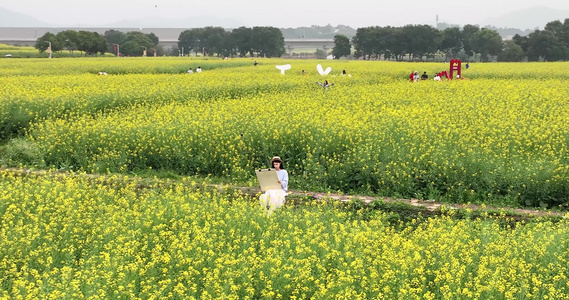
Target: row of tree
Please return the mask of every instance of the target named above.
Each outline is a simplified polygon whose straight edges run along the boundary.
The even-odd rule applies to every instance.
[[[151,54],[155,51],[163,52],[159,44],[159,39],[154,33],[146,34],[141,32],[133,31],[125,33],[117,30],[107,30],[103,36],[96,32],[68,30],[59,32],[55,35],[49,32],[37,39],[35,46],[42,53],[49,50],[48,48],[51,43],[51,51],[56,52],[63,50],[67,50],[73,53],[73,51],[82,51],[86,55],[91,55],[104,54],[107,52],[117,54],[117,50],[123,55],[132,56],[142,56],[145,50],[150,51],[147,53]],[[118,49],[113,45],[120,45]]]
[[[509,44],[509,50],[513,53],[517,54],[517,58],[526,56],[528,61],[537,61],[541,60],[548,61],[556,61],[569,60],[569,17],[562,22],[557,20],[548,23],[543,30],[537,30],[524,37],[517,34],[513,37],[512,43]]]
[[[153,54],[162,55],[163,53],[163,48],[159,44],[159,38],[153,33],[146,34],[138,31],[133,31],[125,33],[117,30],[107,30],[104,35],[107,45],[107,52],[115,53],[119,50],[122,55],[131,56],[155,55]],[[119,45],[119,49],[115,49],[114,45]]]
[[[466,25],[461,29],[457,27],[447,28],[442,31],[428,25],[407,25],[402,27],[378,27],[380,26],[358,28],[356,34],[351,41],[355,49],[354,57],[367,59],[392,59],[401,60],[408,55],[408,60],[420,59],[432,57],[438,52],[443,52],[449,57],[455,57],[459,52],[463,52],[469,57],[480,52],[482,60],[486,60],[489,55],[497,55],[502,48],[502,39],[496,31],[483,28],[473,25]],[[337,58],[351,54],[347,52],[346,42],[350,41],[345,37],[335,37],[335,45],[332,54]]]
[[[87,55],[95,55],[98,53],[104,54],[107,50],[107,44],[105,38],[96,32],[82,31],[67,30],[59,32],[55,35],[49,32],[48,32],[41,37],[37,39],[35,46],[41,53],[48,51],[51,44],[51,51],[56,52],[63,50],[68,50],[72,53],[76,50],[84,52]]]
[[[255,27],[251,28],[243,27],[228,31],[221,27],[191,28],[182,32],[179,37],[178,45],[172,49],[169,54],[174,56],[192,52],[201,53],[205,55],[230,56],[238,55],[243,57],[247,55],[267,57],[281,57],[286,51],[284,45],[284,38],[280,29],[273,27]],[[52,51],[68,50],[72,52],[76,50],[82,51],[87,55],[103,54],[107,52],[116,54],[118,50],[122,55],[131,56],[142,56],[145,50],[148,55],[161,55],[165,54],[163,49],[159,44],[159,38],[153,33],[146,34],[138,31],[133,31],[125,33],[117,30],[107,30],[103,36],[95,32],[67,30],[54,35],[48,32],[37,40],[35,47],[41,52],[47,51],[50,42]],[[120,45],[118,49],[114,46]]]
[[[463,28],[453,27],[440,30],[428,25],[408,25],[401,27],[370,27],[358,28],[356,34],[351,40],[343,35],[335,35],[334,40],[335,45],[331,54],[337,58],[351,54],[352,44],[355,49],[354,57],[368,59],[390,59],[401,60],[406,56],[411,60],[434,57],[437,53],[444,53],[447,58],[456,57],[468,60],[476,54],[480,54],[480,61],[486,61],[494,57],[499,61],[550,61],[569,60],[569,19],[549,22],[543,30],[537,30],[527,36],[515,35],[512,40],[503,41],[497,31],[467,24]],[[240,27],[228,32],[223,27],[205,27],[185,30],[180,34],[178,44],[170,54],[175,55],[193,52],[221,56],[249,56],[278,57],[285,53],[284,38],[280,29],[273,27]],[[77,50],[89,55],[103,54],[107,52],[116,53],[115,45],[120,45],[120,51],[123,55],[142,56],[146,50],[149,55],[157,54],[161,55],[165,53],[158,44],[160,39],[153,33],[147,34],[135,31],[125,33],[117,30],[107,30],[103,36],[95,32],[67,30],[56,34],[48,33],[38,39],[35,46],[41,52],[46,52],[51,42],[51,51],[68,50],[72,52]]]
[[[351,55],[351,47],[354,46],[355,50],[354,57],[368,59],[389,59],[402,60],[407,54],[409,60],[428,58],[432,57],[437,53],[444,53],[447,59],[451,57],[461,57],[468,60],[475,54],[480,54],[480,61],[487,61],[493,57],[500,61],[552,61],[569,60],[569,18],[563,22],[559,21],[553,21],[548,23],[543,30],[537,30],[527,36],[523,37],[517,34],[510,40],[503,41],[497,31],[472,25],[465,25],[462,29],[458,27],[446,28],[442,31],[427,25],[408,25],[401,27],[370,27],[358,28],[356,34],[351,41],[345,36],[337,34],[334,38],[335,46],[332,51],[332,55],[338,58],[344,56]]]
[[[252,27],[254,28],[241,27],[228,31],[221,27],[206,27],[204,28],[195,28],[183,31],[179,36],[178,49],[187,53],[191,51],[208,55],[229,56],[238,55],[242,57],[248,55],[253,56],[255,55],[265,57],[281,57],[286,51],[284,44],[284,37],[280,29],[273,27]]]

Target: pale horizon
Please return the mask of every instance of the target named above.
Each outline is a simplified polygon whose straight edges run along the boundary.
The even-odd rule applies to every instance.
[[[569,1],[545,0],[538,3],[529,0],[507,1],[496,1],[484,0],[446,4],[427,1],[409,0],[399,4],[380,4],[376,1],[362,0],[344,1],[335,0],[317,3],[295,0],[291,0],[283,4],[269,6],[258,0],[251,0],[245,5],[240,5],[235,1],[221,1],[213,2],[203,1],[196,3],[178,0],[153,1],[147,0],[128,0],[118,1],[100,0],[96,2],[72,2],[61,0],[24,0],[1,4],[0,7],[16,12],[25,14],[52,25],[73,27],[104,26],[126,20],[138,20],[148,28],[164,20],[185,19],[211,19],[212,25],[221,20],[226,20],[240,26],[271,26],[285,28],[318,25],[346,25],[354,28],[370,26],[400,26],[408,24],[424,24],[435,25],[437,14],[439,22],[459,25],[474,24],[501,26],[484,23],[489,20],[499,23],[501,16],[521,10],[528,10],[538,6],[569,13]]]

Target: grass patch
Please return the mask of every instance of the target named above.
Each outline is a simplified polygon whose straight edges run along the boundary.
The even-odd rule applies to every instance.
[[[28,139],[20,138],[16,138],[9,141],[4,145],[0,147],[0,160],[1,164],[7,167],[22,167],[41,168],[45,168],[45,162],[42,154],[36,143]]]

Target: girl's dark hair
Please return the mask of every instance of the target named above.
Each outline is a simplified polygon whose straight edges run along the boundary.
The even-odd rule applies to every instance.
[[[280,158],[276,159],[278,158],[273,158],[271,161],[271,167],[274,168],[275,168],[274,165],[275,162],[280,162],[281,165],[280,166],[281,169],[284,169],[284,165],[282,160]]]

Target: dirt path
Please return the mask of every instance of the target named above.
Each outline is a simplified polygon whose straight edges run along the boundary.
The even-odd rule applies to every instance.
[[[544,210],[514,208],[506,207],[497,207],[468,204],[470,205],[462,204],[455,204],[443,203],[432,200],[408,199],[397,199],[389,197],[375,197],[351,195],[344,195],[321,193],[306,193],[293,191],[291,194],[296,195],[314,195],[320,198],[322,197],[326,197],[344,202],[348,202],[356,198],[361,199],[366,205],[377,199],[381,199],[385,202],[396,202],[405,203],[412,206],[426,209],[430,211],[434,211],[443,207],[443,206],[447,209],[466,209],[484,211],[498,211],[502,210],[507,214],[512,212],[516,214],[539,216],[562,216],[566,217],[565,213],[542,209]]]
[[[565,218],[569,217],[569,212],[558,212],[545,209],[538,210],[538,209],[502,207],[495,207],[470,204],[455,204],[443,203],[431,200],[409,199],[399,199],[388,197],[376,197],[356,195],[345,195],[329,193],[307,192],[291,190],[288,195],[299,196],[314,197],[320,199],[331,199],[343,202],[348,202],[354,199],[358,199],[367,205],[378,198],[385,202],[398,203],[403,203],[430,211],[435,211],[443,207],[447,209],[466,209],[480,211],[490,211],[494,212],[498,211],[503,212],[507,215],[513,214],[531,216],[561,216]],[[80,174],[69,172],[57,171],[35,170],[12,168],[0,168],[0,171],[10,173],[17,176],[61,176],[66,177],[70,176],[85,177],[89,179],[98,179],[102,177],[108,177],[107,175],[91,174]],[[242,193],[253,196],[259,194],[261,189],[254,187],[242,187],[214,184],[208,184],[208,186],[223,190],[229,188],[239,189]],[[144,181],[149,179],[127,176],[127,180],[138,181],[142,189],[151,185]],[[176,180],[158,179],[160,181],[172,183]]]
[[[389,197],[379,197],[356,195],[347,195],[330,193],[308,192],[290,190],[288,195],[298,196],[314,197],[320,199],[331,199],[343,202],[348,202],[354,199],[362,200],[366,206],[373,201],[379,199],[385,202],[398,203],[403,203],[430,211],[435,211],[444,207],[446,209],[466,209],[479,211],[498,212],[503,212],[507,215],[511,215],[540,216],[560,216],[565,218],[569,218],[569,212],[562,212],[545,209],[516,208],[506,207],[497,207],[482,205],[468,204],[456,204],[439,202],[432,200],[408,199],[401,199]],[[261,192],[260,188],[244,187],[232,187],[241,190],[244,194],[255,195]],[[221,190],[225,187],[221,185],[215,185]]]

